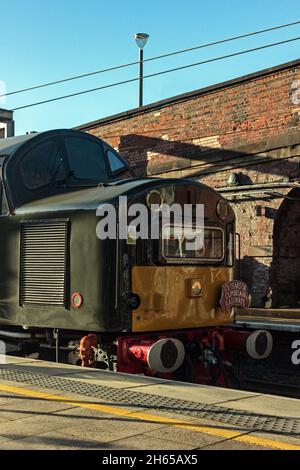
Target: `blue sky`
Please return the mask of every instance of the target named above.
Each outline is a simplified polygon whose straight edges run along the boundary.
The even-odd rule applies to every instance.
[[[0,0],[1,49],[0,60],[0,80],[5,82],[8,91],[137,60],[138,51],[132,36],[136,32],[146,32],[151,35],[144,52],[145,58],[261,29],[300,20],[300,0],[254,0],[247,2],[232,0],[199,1],[195,0],[152,0],[148,2],[141,0],[115,0],[110,2],[102,0],[9,0]],[[295,59],[300,57],[300,41],[289,44],[145,80],[144,87],[144,100],[145,104],[226,80]],[[137,82],[118,87],[15,112],[16,133],[21,134],[29,130],[39,131],[54,128],[70,127],[137,107]],[[157,61],[146,63],[144,69],[145,74],[183,65],[293,37],[300,36],[300,25],[282,30]],[[9,109],[42,100],[136,77],[138,73],[137,65],[129,68],[9,97],[0,106]]]

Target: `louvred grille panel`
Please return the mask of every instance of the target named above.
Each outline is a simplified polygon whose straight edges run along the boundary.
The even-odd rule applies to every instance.
[[[57,306],[67,307],[67,282],[68,260],[68,221],[46,221],[44,222],[29,222],[21,224],[21,265],[20,288],[20,305],[34,305]]]

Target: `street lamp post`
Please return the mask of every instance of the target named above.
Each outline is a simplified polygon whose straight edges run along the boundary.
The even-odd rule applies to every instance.
[[[143,106],[143,49],[145,46],[149,37],[149,35],[145,33],[136,33],[134,36],[137,45],[139,49],[139,107]]]

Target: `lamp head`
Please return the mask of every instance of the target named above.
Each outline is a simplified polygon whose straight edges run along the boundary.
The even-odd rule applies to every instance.
[[[136,33],[134,36],[136,43],[139,49],[143,49],[145,46],[149,37],[149,35],[145,33]]]

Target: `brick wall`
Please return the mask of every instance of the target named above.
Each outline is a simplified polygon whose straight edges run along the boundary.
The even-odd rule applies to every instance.
[[[84,125],[79,127],[105,140],[118,150],[140,174],[194,178],[219,190],[232,202],[237,218],[237,229],[241,237],[241,271],[243,279],[247,281],[251,290],[254,306],[263,305],[263,297],[271,284],[274,294],[274,300],[277,304],[296,303],[300,298],[287,295],[286,299],[277,293],[291,281],[287,261],[280,279],[272,274],[272,268],[284,256],[274,249],[274,229],[283,225],[278,219],[288,209],[279,210],[284,200],[283,195],[288,195],[292,188],[290,184],[300,179],[300,60],[204,89],[182,95],[134,110]],[[228,192],[228,177],[235,172],[239,185]],[[267,194],[265,184],[274,185]],[[300,224],[300,219],[294,218],[294,224]],[[292,210],[298,210],[300,201]],[[244,192],[251,191],[252,196]]]

